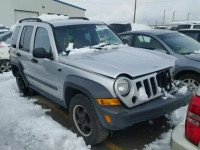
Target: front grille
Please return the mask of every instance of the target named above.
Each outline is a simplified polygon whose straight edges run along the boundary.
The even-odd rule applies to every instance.
[[[145,90],[148,97],[149,98],[155,97],[157,95],[161,93],[161,89],[165,89],[165,91],[170,91],[172,87],[171,83],[171,79],[170,72],[168,70],[164,70],[164,71],[157,72],[157,75],[153,75],[152,77],[148,77],[144,78],[137,82],[136,83],[137,90],[139,91],[139,90],[142,86]]]
[[[133,91],[131,91],[129,95],[123,99],[126,104],[128,107],[132,107],[153,99],[163,95],[164,93],[164,91],[170,92],[172,88],[171,77],[170,71],[168,70],[163,70],[161,71],[143,76],[132,80]],[[143,98],[144,91],[145,91],[147,96],[144,100]],[[140,88],[144,88],[141,90],[142,92],[140,93]],[[142,94],[142,98],[141,96]]]

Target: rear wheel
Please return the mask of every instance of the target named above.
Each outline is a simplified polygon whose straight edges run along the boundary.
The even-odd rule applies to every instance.
[[[7,72],[11,71],[11,64],[10,60],[0,60],[0,73]]]
[[[75,130],[78,134],[82,136],[87,144],[93,145],[98,144],[102,142],[107,138],[109,134],[109,130],[105,129],[102,125],[91,102],[88,97],[82,94],[77,94],[72,98],[69,109],[70,119],[70,120],[76,128]]]
[[[23,96],[28,95],[29,91],[29,88],[25,83],[20,73],[18,71],[16,74],[16,79],[17,85],[19,89],[19,91]]]
[[[183,82],[187,84],[189,90],[195,92],[198,88],[200,85],[200,75],[194,74],[185,74],[179,77],[179,79],[183,81]]]

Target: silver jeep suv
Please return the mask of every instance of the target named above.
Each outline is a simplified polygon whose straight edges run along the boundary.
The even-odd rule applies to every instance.
[[[134,124],[161,116],[187,104],[192,94],[186,91],[181,93],[178,88],[182,86],[181,84],[175,84],[171,78],[170,69],[173,67],[175,59],[170,56],[163,54],[129,47],[123,44],[122,40],[104,23],[90,21],[85,18],[73,18],[66,20],[57,20],[45,22],[37,18],[30,18],[19,21],[12,37],[11,61],[13,74],[16,78],[17,83],[20,92],[24,95],[28,95],[30,90],[36,91],[54,101],[64,107],[69,111],[70,119],[74,125],[76,132],[83,137],[87,144],[97,144],[105,140],[111,131],[124,129]]]

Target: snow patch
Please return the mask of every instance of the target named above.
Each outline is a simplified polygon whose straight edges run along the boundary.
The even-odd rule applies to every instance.
[[[43,14],[37,17],[39,18],[43,21],[48,21],[61,20],[65,20],[69,19],[69,17],[64,15],[60,15],[52,14],[48,15],[50,14]]]
[[[171,135],[173,130],[171,128],[169,131],[162,134],[161,134],[160,138],[156,139],[156,140],[149,144],[144,146],[144,150],[171,150],[170,139],[171,141]],[[168,123],[173,127],[174,126],[180,125],[184,125],[186,116],[186,114],[188,106],[184,106],[186,107],[182,107],[176,110],[170,114],[166,115],[166,119],[167,118],[169,119]]]
[[[187,86],[185,86],[181,87],[178,91],[178,94],[183,95],[185,95],[186,94],[188,90]]]
[[[143,102],[148,100],[148,97],[144,88],[142,87],[140,88],[139,89],[139,95],[138,102]]]
[[[162,134],[159,139],[157,139],[153,142],[148,145],[146,145],[144,146],[144,150],[171,150],[170,142],[172,130],[170,130],[167,132]]]
[[[9,73],[5,73],[0,75],[0,118],[1,121],[0,126],[0,149],[5,150],[13,149],[22,150],[27,150],[25,149],[33,150],[37,149],[48,150],[55,150],[53,149],[62,150],[87,150],[91,147],[86,146],[84,140],[69,130],[63,127],[47,115],[45,113],[47,110],[42,109],[42,107],[33,103],[37,99],[28,99],[24,97],[20,97],[16,83],[15,79],[10,71]]]

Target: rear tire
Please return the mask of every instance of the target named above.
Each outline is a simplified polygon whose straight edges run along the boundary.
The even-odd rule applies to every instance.
[[[18,85],[19,91],[22,95],[23,96],[25,96],[29,94],[29,87],[25,84],[24,80],[19,72],[17,72],[15,78],[16,76],[17,87]]]
[[[87,144],[93,145],[98,144],[102,142],[107,138],[109,134],[109,130],[105,129],[102,125],[91,102],[88,97],[82,94],[77,94],[72,98],[69,109],[70,120],[76,128],[75,130],[77,134],[82,136]]]
[[[188,73],[189,74],[185,74],[179,77],[179,80],[181,80],[185,83],[187,84],[189,90],[195,92],[197,89],[199,85],[200,87],[200,75],[196,74]]]
[[[11,71],[11,64],[10,60],[4,59],[5,60],[0,60],[0,73],[7,72]]]

